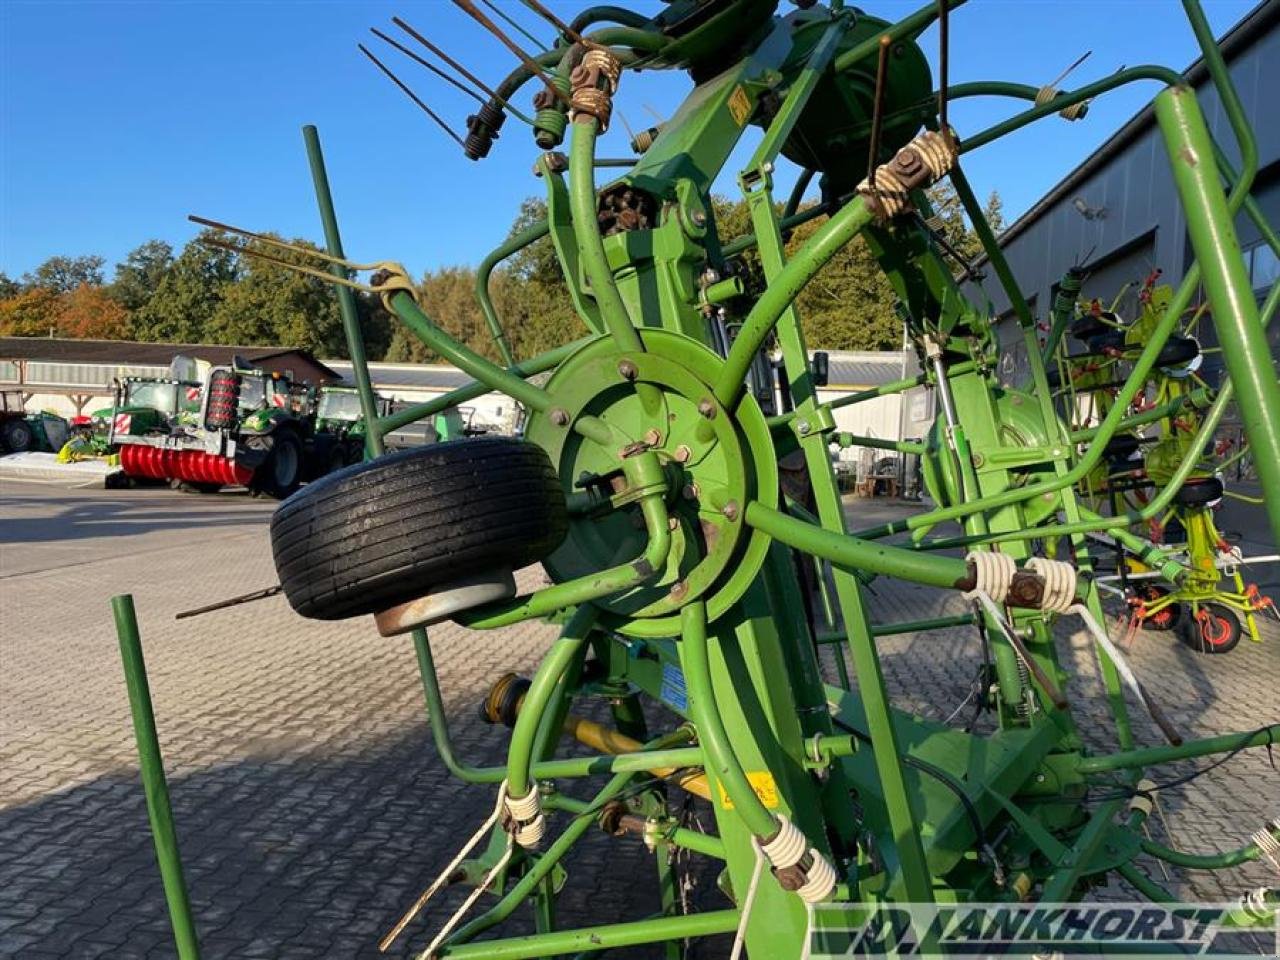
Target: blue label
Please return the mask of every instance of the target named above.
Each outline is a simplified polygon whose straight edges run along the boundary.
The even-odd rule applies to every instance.
[[[662,681],[659,693],[661,699],[679,712],[685,712],[687,708],[687,694],[684,675],[680,668],[670,664],[663,664]]]

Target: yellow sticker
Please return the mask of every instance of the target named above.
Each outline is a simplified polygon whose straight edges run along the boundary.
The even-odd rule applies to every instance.
[[[779,798],[775,780],[768,770],[762,771],[747,771],[746,776],[754,791],[764,806],[770,809],[776,809],[779,805]],[[722,806],[726,809],[735,809],[732,799],[728,796],[722,783],[718,783],[719,793]]]
[[[745,125],[751,113],[752,107],[750,100],[744,88],[740,84],[731,95],[728,101],[728,105],[731,115],[739,127]]]

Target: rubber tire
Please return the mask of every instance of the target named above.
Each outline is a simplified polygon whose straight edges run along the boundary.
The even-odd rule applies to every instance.
[[[1110,463],[1118,463],[1127,465],[1132,455],[1138,451],[1141,445],[1138,437],[1131,434],[1121,434],[1113,437],[1107,444],[1102,454]]]
[[[34,432],[29,424],[23,419],[11,419],[0,425],[0,439],[6,452],[11,453],[21,453],[32,449],[34,442]]]
[[[1180,603],[1174,603],[1160,611],[1157,615],[1160,619],[1149,618],[1142,621],[1142,629],[1155,632],[1164,632],[1178,628],[1185,618],[1185,606]],[[1149,584],[1137,589],[1137,593],[1144,600],[1155,600],[1169,593],[1168,589],[1154,584]]]
[[[1210,629],[1213,633],[1212,640],[1204,634],[1206,627],[1201,616],[1186,617],[1177,633],[1180,640],[1196,652],[1212,655],[1226,654],[1237,646],[1242,636],[1242,625],[1239,617],[1233,609],[1217,602],[1200,603],[1201,615],[1207,614]]]
[[[1120,330],[1108,330],[1089,340],[1088,345],[1090,353],[1101,355],[1112,350],[1122,352],[1126,349],[1126,331]]]
[[[284,593],[295,612],[312,619],[335,620],[378,612],[430,593],[432,587],[503,568],[516,569],[544,559],[558,547],[567,533],[568,517],[563,491],[548,456],[540,447],[514,438],[494,437],[450,441],[407,450],[348,467],[312,483],[280,505],[271,520],[272,553]]]
[[[1212,503],[1222,498],[1224,494],[1224,487],[1222,481],[1216,477],[1208,477],[1189,480],[1180,487],[1174,497],[1176,503],[1183,506],[1200,506]]]
[[[254,489],[276,499],[283,500],[292,495],[300,486],[303,474],[305,454],[301,440],[292,430],[284,429],[271,435],[272,444],[270,453],[255,472],[251,484]],[[282,480],[276,476],[276,467],[281,449],[291,450],[295,466],[291,476]]]
[[[1197,341],[1191,338],[1178,336],[1171,336],[1160,351],[1155,362],[1155,366],[1161,369],[1184,366],[1196,358],[1200,352],[1200,347]]]
[[[1071,335],[1085,344],[1093,338],[1101,334],[1112,332],[1115,328],[1088,314],[1074,322],[1070,328]]]

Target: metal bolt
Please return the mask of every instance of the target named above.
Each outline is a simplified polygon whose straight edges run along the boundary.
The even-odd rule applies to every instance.
[[[651,447],[656,447],[662,442],[662,434],[656,429],[650,428],[644,435],[645,442]]]
[[[567,411],[561,408],[555,408],[550,411],[549,417],[552,423],[557,426],[564,427],[568,425],[571,420]]]
[[[634,381],[638,376],[638,369],[633,361],[627,360],[621,360],[618,365],[618,373],[625,379],[629,381]]]
[[[737,502],[731,500],[723,507],[721,512],[723,516],[731,522],[736,521],[739,515],[739,506]]]
[[[705,212],[701,210],[694,210],[691,214],[691,219],[695,226],[701,227],[705,225],[707,221],[707,218]]]
[[[674,459],[680,463],[686,463],[690,460],[692,453],[691,449],[686,445],[680,444],[674,452]]]
[[[681,580],[676,582],[670,589],[669,595],[673,600],[678,600],[685,596],[688,591],[688,586],[686,581]]]
[[[689,483],[684,486],[682,490],[682,496],[687,500],[697,500],[700,494],[700,487],[695,483]]]
[[[806,420],[801,420],[798,424],[798,431],[801,436],[807,436],[811,430],[811,424]]]
[[[985,457],[980,453],[973,453],[972,460],[973,464],[976,468],[980,468],[984,465]]]
[[[674,531],[679,527],[679,522],[678,518],[674,516],[670,516],[668,520],[668,526],[669,530]]]
[[[704,398],[699,401],[697,408],[700,415],[707,419],[713,419],[716,415],[716,408],[714,402],[709,398]]]

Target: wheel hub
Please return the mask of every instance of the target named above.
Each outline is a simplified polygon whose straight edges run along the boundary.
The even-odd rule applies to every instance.
[[[724,613],[743,594],[763,562],[769,540],[746,527],[743,513],[753,499],[774,507],[779,496],[776,457],[763,414],[747,391],[732,409],[715,402],[711,386],[723,360],[688,337],[660,330],[642,330],[645,353],[622,353],[610,338],[597,339],[563,362],[545,386],[554,404],[547,414],[532,414],[526,436],[549,452],[570,502],[578,504],[566,541],[543,565],[556,582],[578,578],[635,559],[648,541],[637,503],[630,502],[619,459],[641,449],[657,453],[668,479],[667,505],[671,519],[672,546],[667,564],[651,582],[629,592],[597,602],[616,630],[633,635],[674,635],[679,629],[677,610],[692,598],[706,598],[711,619]],[[610,428],[617,446],[609,450],[574,433],[573,422],[584,416],[596,417]]]

